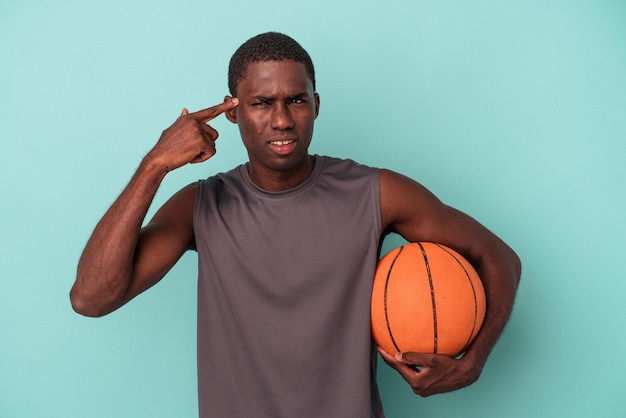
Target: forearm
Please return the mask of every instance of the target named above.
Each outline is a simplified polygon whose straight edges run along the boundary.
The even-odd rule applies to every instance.
[[[521,273],[521,266],[518,256],[509,248],[503,244],[498,251],[485,256],[477,268],[479,275],[482,279],[487,301],[487,307],[484,322],[478,335],[461,360],[465,366],[471,368],[471,372],[477,379],[491,351],[503,330],[510,316],[513,307],[515,296]]]
[[[98,223],[88,241],[79,261],[76,281],[70,293],[72,305],[77,312],[89,316],[101,316],[119,307],[132,280],[135,250],[142,224],[166,171],[147,158],[145,158],[127,186]]]

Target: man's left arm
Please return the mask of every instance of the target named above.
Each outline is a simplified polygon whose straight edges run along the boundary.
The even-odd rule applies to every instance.
[[[387,170],[380,170],[381,217],[383,229],[387,232],[396,232],[409,242],[428,241],[443,244],[459,252],[476,268],[485,289],[487,304],[486,315],[480,332],[463,356],[457,359],[442,355],[411,353],[399,353],[394,356],[379,349],[380,354],[386,362],[400,373],[418,395],[425,396],[451,391],[470,385],[478,379],[489,354],[503,330],[511,313],[521,273],[521,263],[514,251],[493,233],[469,216],[444,204],[424,187],[408,178]]]

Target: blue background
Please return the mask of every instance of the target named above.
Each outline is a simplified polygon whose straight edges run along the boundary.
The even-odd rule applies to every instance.
[[[92,228],[129,179],[140,160],[185,106],[195,111],[220,102],[226,93],[226,63],[238,45],[257,33],[277,29],[293,36],[310,52],[316,65],[321,107],[311,152],[355,159],[366,164],[394,169],[421,182],[447,203],[472,215],[514,247],[524,261],[524,271],[513,316],[477,383],[466,389],[425,399],[417,397],[396,373],[381,363],[379,374],[383,398],[389,417],[617,417],[626,416],[625,295],[626,131],[626,1],[321,1],[301,3],[290,1],[58,1],[0,1],[0,417],[197,417],[195,355],[195,254],[187,254],[161,283],[119,311],[101,319],[86,319],[72,312],[67,295],[74,278],[77,260]],[[204,164],[185,167],[168,175],[155,199],[156,207],[180,187],[246,160],[236,127],[220,117],[213,125],[221,132],[217,157]],[[391,238],[386,249],[400,242]]]

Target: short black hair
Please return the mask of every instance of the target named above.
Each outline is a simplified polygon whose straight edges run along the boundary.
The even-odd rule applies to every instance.
[[[292,38],[284,34],[276,32],[268,32],[256,36],[250,39],[240,46],[233,55],[229,63],[228,76],[228,85],[231,96],[236,96],[236,92],[238,84],[243,78],[249,64],[254,62],[277,61],[295,61],[304,65],[308,76],[311,80],[315,91],[315,73],[313,64],[309,55],[303,47],[296,41]]]

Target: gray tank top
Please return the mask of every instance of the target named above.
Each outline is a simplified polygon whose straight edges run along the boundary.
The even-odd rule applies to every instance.
[[[199,267],[198,294],[198,368],[200,417],[382,417],[383,413],[376,384],[375,359],[370,330],[370,298],[381,230],[378,170],[346,160],[317,156],[312,175],[298,187],[282,192],[268,192],[259,188],[251,181],[245,165],[199,182],[194,213],[194,226]]]

